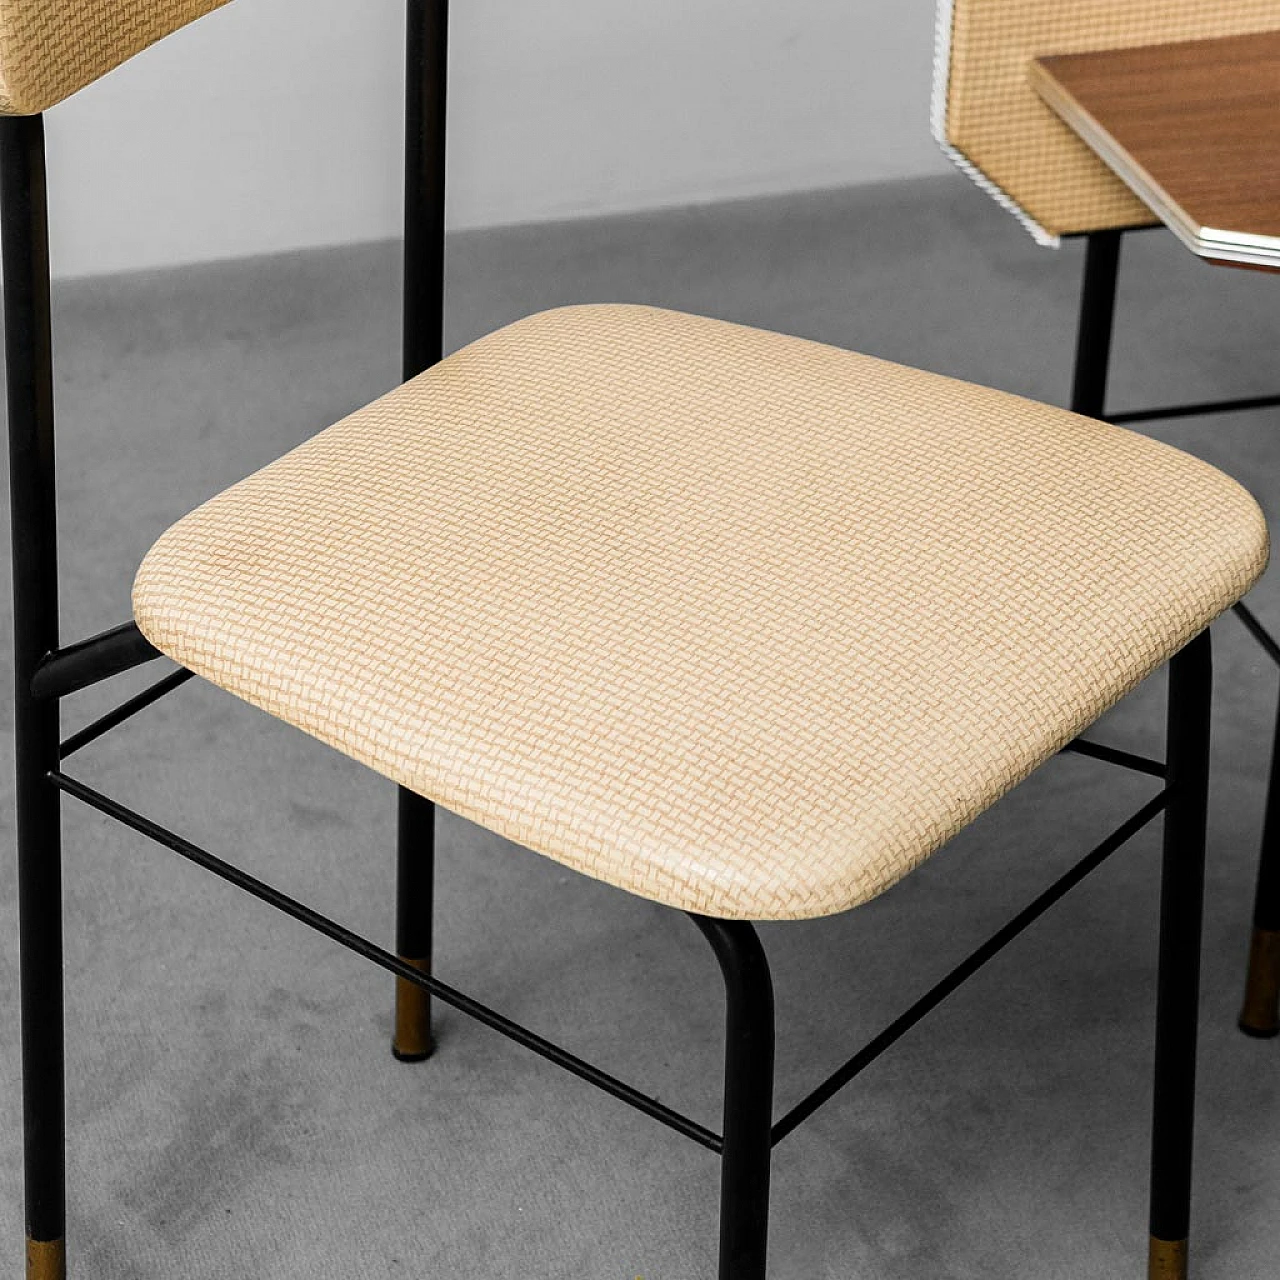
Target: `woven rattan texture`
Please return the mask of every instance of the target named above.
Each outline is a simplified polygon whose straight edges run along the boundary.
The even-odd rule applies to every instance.
[[[316,437],[181,520],[150,551],[135,580],[135,614],[146,637],[185,666],[453,810],[585,873],[671,905],[724,917],[796,918],[837,912],[883,891],[1079,731],[1245,591],[1264,567],[1267,534],[1253,499],[1209,465],[1149,439],[1025,400],[796,339],[653,309],[615,306],[545,312],[491,335]]]
[[[1034,56],[1173,42],[1280,28],[1280,0],[942,0],[944,16],[951,9],[950,62],[936,72],[947,77],[945,139],[1044,230],[1056,235],[1151,223],[1154,216],[1040,99],[1027,81],[1027,67]]]
[[[0,114],[27,115],[41,112],[74,93],[165,36],[230,1],[226,0],[0,0]]]

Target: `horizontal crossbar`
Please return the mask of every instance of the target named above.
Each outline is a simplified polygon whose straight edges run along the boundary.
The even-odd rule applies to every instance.
[[[1132,234],[1136,232],[1161,231],[1166,231],[1167,227],[1163,222],[1155,221],[1127,226],[1114,228],[1116,232],[1123,234]],[[1085,231],[1061,232],[1061,240],[1086,240],[1096,233]]]
[[[1276,664],[1280,666],[1280,646],[1247,605],[1242,601],[1238,601],[1233,607],[1233,611],[1253,637]]]
[[[1127,411],[1102,415],[1104,420],[1116,425],[1199,416],[1206,416],[1220,413],[1246,411],[1280,405],[1280,393],[1265,396]]]
[[[1164,762],[1155,760],[1081,738],[1076,738],[1062,748],[1063,752],[1074,753],[1097,759],[1154,777],[1163,778],[1168,774]]]
[[[430,991],[447,1004],[716,1153],[723,1152],[723,1137],[417,968],[347,928],[80,781],[58,771],[49,772],[49,781],[61,790],[211,872],[396,975]],[[776,1145],[856,1077],[924,1017],[1162,811],[1167,803],[1167,791],[1161,791],[869,1042],[773,1126],[770,1141]],[[146,705],[191,674],[179,671],[132,700]],[[1128,754],[1077,739],[1066,748],[1093,754],[1095,747],[1104,759]],[[1145,773],[1164,766],[1140,757],[1131,757]],[[126,703],[102,720],[122,715],[130,704]]]
[[[649,1096],[409,964],[379,946],[85,784],[58,771],[50,771],[47,778],[61,790],[211,872],[396,975],[430,991],[435,997],[703,1146],[720,1153],[723,1138]]]
[[[136,624],[132,621],[47,655],[36,669],[31,682],[32,694],[39,699],[60,698],[161,656],[160,652],[143,637]]]
[[[169,675],[118,706],[69,737],[60,744],[60,758],[64,760],[191,679],[194,673],[184,669]]]
[[[972,953],[889,1026],[855,1054],[772,1127],[772,1144],[777,1144],[860,1073],[965,981],[1161,812],[1167,804],[1167,791],[1161,791],[995,934]]]

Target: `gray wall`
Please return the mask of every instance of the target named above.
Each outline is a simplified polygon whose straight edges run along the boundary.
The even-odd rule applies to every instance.
[[[458,228],[531,221],[872,181],[944,170],[927,132],[933,0],[454,0],[451,39],[450,224]],[[174,36],[48,114],[56,274],[79,275],[389,237],[397,232],[403,0],[237,0]]]

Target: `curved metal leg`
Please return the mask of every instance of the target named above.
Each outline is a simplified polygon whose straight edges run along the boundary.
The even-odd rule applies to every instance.
[[[1164,822],[1151,1182],[1149,1280],[1186,1280],[1192,1165],[1202,906],[1203,897],[1212,668],[1209,636],[1205,631],[1172,660],[1170,671],[1168,742],[1168,802]]]
[[[62,1280],[65,1273],[64,1078],[61,869],[59,796],[45,776],[58,765],[58,701],[35,699],[31,683],[37,664],[58,642],[53,399],[43,121],[37,116],[0,120],[0,167],[2,174],[5,344],[7,361],[14,567],[16,800],[20,922],[25,1191],[27,1232],[26,1271],[29,1280]]]
[[[717,920],[690,914],[693,921],[706,936],[716,954],[726,985],[727,1013],[721,1203],[719,1280],[765,1280],[766,1266],[773,1085],[774,1029],[772,984],[767,959],[752,924]]]

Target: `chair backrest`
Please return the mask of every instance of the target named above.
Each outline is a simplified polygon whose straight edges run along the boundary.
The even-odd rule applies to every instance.
[[[1060,235],[1151,224],[1154,216],[1040,99],[1026,77],[1029,61],[1036,56],[1191,40],[1280,28],[1280,0],[939,0],[933,107],[933,133],[948,155],[1044,243],[1054,243]]]
[[[0,0],[0,115],[34,115],[64,99],[170,33],[230,1],[226,0]]]

